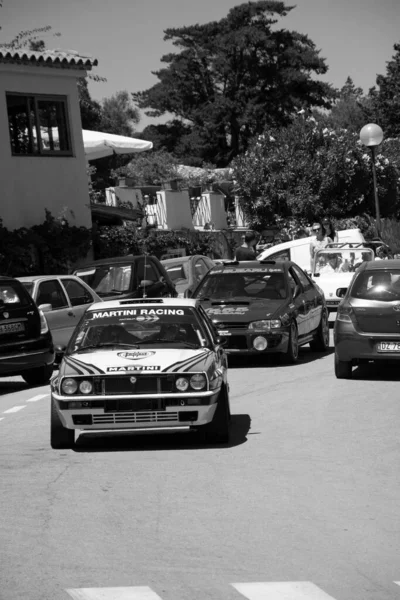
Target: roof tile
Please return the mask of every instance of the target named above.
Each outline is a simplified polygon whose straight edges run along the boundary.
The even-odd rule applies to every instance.
[[[25,49],[12,49],[5,46],[0,46],[0,63],[14,63],[38,65],[53,67],[71,68],[90,69],[98,64],[97,59],[90,57],[81,55],[74,51],[57,49],[51,50],[46,50],[42,52]]]

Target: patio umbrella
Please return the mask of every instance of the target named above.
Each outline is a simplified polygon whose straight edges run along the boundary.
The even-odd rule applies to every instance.
[[[83,138],[83,142],[86,158],[88,160],[92,160],[116,154],[132,154],[150,150],[153,146],[152,142],[129,137],[106,133],[88,130],[82,130]]]

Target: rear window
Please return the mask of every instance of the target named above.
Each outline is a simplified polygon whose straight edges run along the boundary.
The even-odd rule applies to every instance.
[[[188,266],[187,263],[176,263],[172,265],[163,264],[171,280],[175,283],[178,281],[187,280],[188,278],[187,270]]]
[[[16,282],[0,282],[0,307],[5,305],[11,307],[15,306],[16,307],[29,305],[32,301],[28,293],[27,293],[22,285]]]
[[[391,301],[400,300],[400,270],[382,269],[383,270],[364,271],[357,276],[351,290],[351,297],[369,300],[377,300],[389,302]]]

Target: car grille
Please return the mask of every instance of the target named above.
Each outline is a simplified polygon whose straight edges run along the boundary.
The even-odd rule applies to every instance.
[[[242,336],[235,335],[231,336],[227,336],[225,339],[227,340],[225,347],[228,351],[230,349],[243,350],[248,349],[248,345],[246,336]]]
[[[149,423],[157,423],[174,422],[179,421],[178,412],[152,411],[147,411],[143,412],[135,412],[117,413],[97,414],[93,415],[93,425],[110,424],[126,424]]]
[[[226,330],[237,329],[247,329],[248,327],[248,322],[217,322],[216,325],[218,329]]]
[[[130,395],[135,394],[169,393],[173,391],[173,378],[168,375],[162,376],[134,374],[136,381],[132,383],[133,375],[111,376],[101,378],[97,381],[95,387],[96,393],[109,396],[128,394]]]

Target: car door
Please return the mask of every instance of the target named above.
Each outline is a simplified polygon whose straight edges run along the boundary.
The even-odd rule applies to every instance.
[[[292,266],[289,268],[288,273],[289,285],[292,291],[293,303],[295,307],[296,319],[299,336],[303,336],[309,333],[309,307],[307,306],[305,294],[301,283]],[[298,292],[294,298],[294,291],[296,288]]]
[[[318,327],[321,317],[322,305],[316,289],[308,277],[298,265],[293,265],[293,269],[302,286],[303,290],[306,314],[308,314],[308,333],[314,330]]]
[[[66,345],[81,317],[89,305],[95,302],[95,298],[86,286],[72,278],[61,278],[61,283],[69,300],[71,308],[68,312],[69,322],[69,327],[66,331],[65,335],[68,336],[67,331],[69,332],[69,337],[65,341],[64,345]]]
[[[71,308],[67,296],[57,277],[53,279],[39,280],[34,292],[34,300],[39,308],[43,305],[51,305],[51,310],[45,310],[45,316],[52,334],[54,345],[58,345],[65,346],[65,340],[68,340],[72,332],[70,323],[71,315],[70,316]]]

